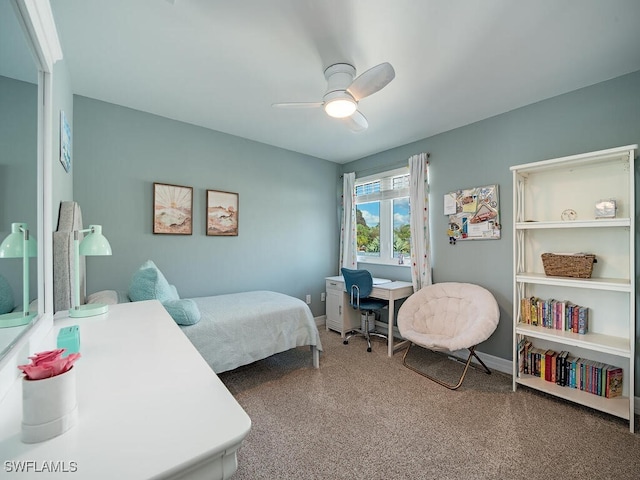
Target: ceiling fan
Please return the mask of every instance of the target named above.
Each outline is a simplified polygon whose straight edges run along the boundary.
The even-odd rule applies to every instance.
[[[328,87],[321,102],[300,102],[278,103],[273,104],[274,107],[293,108],[323,107],[328,115],[332,117],[342,119],[353,132],[365,131],[368,127],[368,122],[362,113],[357,110],[358,101],[379,91],[392,81],[395,76],[395,72],[392,66],[385,62],[373,67],[355,78],[356,70],[351,64],[340,63],[329,66],[324,72]]]

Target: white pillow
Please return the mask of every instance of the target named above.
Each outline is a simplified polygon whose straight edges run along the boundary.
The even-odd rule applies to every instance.
[[[91,294],[86,297],[86,303],[89,304],[99,303],[102,304],[113,305],[118,304],[118,295],[117,291],[111,290],[106,290],[97,292]]]

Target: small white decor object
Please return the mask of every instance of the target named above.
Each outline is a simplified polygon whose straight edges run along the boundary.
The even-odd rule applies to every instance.
[[[67,372],[51,377],[39,380],[29,380],[24,377],[22,381],[23,391],[23,406],[22,435],[21,440],[25,443],[37,443],[58,436],[73,427],[77,422],[78,413],[77,402],[75,369],[71,368]]]
[[[37,443],[60,435],[68,430],[77,423],[78,416],[76,386],[76,374],[72,364],[80,357],[80,353],[74,353],[64,356],[65,348],[38,353],[30,357],[31,364],[17,366],[25,375],[22,380],[23,409],[21,439],[24,443]]]
[[[572,221],[576,220],[577,216],[577,214],[575,210],[571,209],[566,209],[562,212],[561,217],[562,221]]]
[[[616,200],[610,199],[604,199],[598,201],[595,206],[595,219],[610,218],[615,218],[616,214]]]

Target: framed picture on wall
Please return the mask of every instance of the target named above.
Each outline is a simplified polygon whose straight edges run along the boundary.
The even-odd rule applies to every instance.
[[[63,167],[68,174],[71,168],[71,129],[66,117],[65,112],[61,110],[60,113],[60,161]]]
[[[191,187],[159,183],[153,183],[153,234],[167,234],[192,235],[193,203],[193,188]]]
[[[235,193],[213,190],[207,190],[207,194],[206,203],[207,207],[206,214],[206,231],[208,236],[238,236],[238,218],[239,194]]]

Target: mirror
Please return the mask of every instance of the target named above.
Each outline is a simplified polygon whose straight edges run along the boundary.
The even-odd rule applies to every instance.
[[[2,148],[0,152],[0,243],[11,231],[11,224],[15,222],[27,223],[31,238],[42,238],[38,210],[38,105],[39,69],[13,3],[3,0],[0,4],[0,106],[0,144]],[[23,281],[22,258],[0,258],[0,273],[7,281],[11,292],[1,291],[0,297],[5,299],[10,295],[17,310],[23,310]],[[31,324],[0,329],[0,358],[5,355]],[[41,275],[36,257],[29,260],[29,301],[37,298]]]

